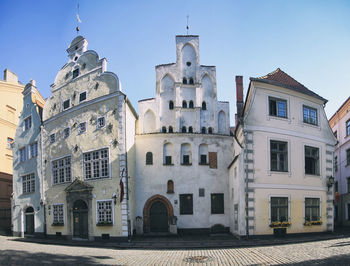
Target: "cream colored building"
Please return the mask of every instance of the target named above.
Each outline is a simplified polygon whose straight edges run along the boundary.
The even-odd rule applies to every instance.
[[[329,183],[329,177],[333,175],[333,154],[336,141],[328,123],[324,108],[327,101],[298,82],[281,70],[277,70],[265,76],[257,78],[251,78],[246,99],[243,107],[243,92],[242,77],[237,77],[238,103],[238,124],[236,128],[237,154],[230,167],[230,185],[231,195],[233,199],[231,205],[231,232],[240,235],[260,235],[288,233],[301,233],[333,231],[333,206],[332,187]]]
[[[117,76],[113,73],[107,71],[107,62],[105,58],[100,59],[95,51],[87,49],[88,41],[81,36],[77,36],[71,43],[67,50],[68,56],[68,61],[59,71],[51,88],[51,95],[44,106],[42,139],[43,143],[43,169],[46,211],[46,222],[47,234],[51,236],[55,235],[81,239],[116,238],[126,238],[130,233],[132,225],[130,218],[132,211],[134,163],[134,135],[136,114],[126,96],[121,91],[121,85]]]
[[[12,72],[8,69],[4,69],[4,79],[0,81],[0,162],[0,231],[9,231],[11,224],[10,199],[12,191],[12,169],[13,159],[12,146],[15,134],[23,104],[22,97],[22,93],[24,85],[19,82],[17,75]]]

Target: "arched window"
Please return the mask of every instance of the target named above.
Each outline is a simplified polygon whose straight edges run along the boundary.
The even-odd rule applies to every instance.
[[[202,127],[201,133],[204,134],[206,134],[206,128],[204,127]]]
[[[188,129],[189,134],[190,133],[193,133],[193,127],[191,125]]]
[[[194,79],[191,77],[189,80],[189,84],[194,84]]]
[[[168,132],[171,133],[173,133],[173,127],[171,126],[169,126]]]
[[[153,156],[152,152],[147,152],[146,155],[146,165],[153,165]]]
[[[192,157],[191,144],[187,143],[183,143],[182,145],[181,143],[181,164],[184,165],[191,165],[192,163]]]
[[[194,104],[192,100],[189,102],[189,108],[194,108]]]
[[[182,133],[186,133],[186,126],[183,126],[182,129]]]
[[[206,104],[206,102],[204,100],[202,103],[202,110],[206,110],[207,109]]]
[[[187,108],[187,103],[184,99],[182,103],[182,108]]]
[[[213,134],[213,130],[212,127],[209,127],[208,129],[208,133],[211,134]]]
[[[167,131],[167,130],[165,126],[163,126],[162,129],[162,133],[166,133]]]
[[[172,194],[174,193],[174,182],[172,180],[168,180],[167,185],[167,193]]]
[[[174,105],[173,101],[169,101],[169,109],[172,110],[174,109]]]
[[[186,77],[183,77],[183,84],[187,84],[187,80]]]

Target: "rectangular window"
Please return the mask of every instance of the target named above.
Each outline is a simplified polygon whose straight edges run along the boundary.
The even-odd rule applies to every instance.
[[[73,73],[73,79],[79,76],[79,68],[78,68],[74,70]]]
[[[64,129],[63,132],[63,136],[65,139],[69,137],[70,133],[70,127],[69,129],[68,127]]]
[[[56,139],[56,136],[54,132],[53,135],[52,133],[49,137],[49,141],[51,145],[52,144],[55,143]]]
[[[199,188],[199,197],[204,197],[205,195],[205,189],[203,188]]]
[[[189,215],[193,214],[193,195],[191,194],[181,194],[179,195],[180,199],[180,215]]]
[[[336,181],[335,184],[335,192],[336,192],[340,191],[338,189],[338,181]]]
[[[270,201],[271,209],[271,222],[283,222],[288,221],[288,197],[271,197],[271,203]]]
[[[78,128],[79,134],[85,133],[83,132],[86,132],[86,122],[81,123],[79,125],[79,130]]]
[[[347,207],[348,214],[347,219],[350,220],[350,205],[348,202]]]
[[[165,156],[165,165],[171,165],[172,163],[172,156]]]
[[[35,177],[34,173],[33,173],[26,175],[22,176],[22,192],[23,194],[35,192]]]
[[[79,102],[82,102],[86,100],[86,92],[82,92],[81,94],[80,92],[79,98]]]
[[[315,175],[319,175],[319,149],[314,147],[306,146],[305,147],[305,174]]]
[[[97,119],[97,127],[99,128],[103,128],[105,125],[105,117],[101,117]]]
[[[270,167],[271,171],[287,172],[288,170],[288,143],[286,142],[277,141],[271,140],[270,143],[270,161],[271,165]]]
[[[320,199],[318,198],[305,198],[305,221],[319,221],[320,219]]]
[[[211,214],[224,214],[224,194],[222,193],[218,193],[214,194],[211,194]]]
[[[334,135],[337,140],[337,131],[336,131],[332,133],[334,134]]]
[[[271,116],[275,116],[280,117],[287,118],[287,101],[285,100],[280,99],[271,97],[269,97],[269,115]]]
[[[338,170],[338,159],[336,155],[334,158],[334,169],[336,173]]]
[[[63,102],[63,110],[65,110],[69,108],[70,106],[70,100],[69,99]]]
[[[54,204],[53,207],[53,224],[64,224],[64,208],[63,210],[64,205],[62,204]]]
[[[108,178],[109,176],[109,153],[108,148],[104,149],[103,149],[86,153],[83,154],[84,164],[84,175],[85,179],[93,179]]]
[[[22,147],[24,148],[19,149],[19,153],[20,161],[21,162],[25,161],[27,159],[26,148],[27,147]]]
[[[314,125],[317,125],[317,110],[313,108],[307,106],[303,106],[303,122],[306,123]]]
[[[347,193],[350,193],[350,177],[347,177]]]
[[[30,115],[29,117],[24,120],[24,131],[25,131],[31,128],[32,123],[32,119]]]
[[[14,144],[14,140],[12,138],[8,137],[7,140],[7,149],[11,149],[12,151]]]
[[[112,214],[112,201],[110,200],[106,201],[98,201],[97,204],[97,223],[106,223],[111,224],[113,223]]]
[[[207,155],[205,154],[201,154],[200,157],[200,164],[202,165],[206,165],[207,163]]]
[[[183,165],[190,165],[189,156],[190,155],[183,155]]]
[[[32,144],[30,144],[30,158],[32,158],[38,156],[38,143],[36,142]]]
[[[350,165],[350,149],[347,149],[346,152],[346,165]]]
[[[346,120],[346,136],[349,136],[350,134],[350,118],[347,122]]]
[[[217,152],[209,152],[209,167],[215,169],[217,168]]]
[[[72,181],[71,180],[71,158],[72,157],[68,156],[67,157],[60,159],[52,161],[52,168],[53,184],[58,184],[68,182]]]

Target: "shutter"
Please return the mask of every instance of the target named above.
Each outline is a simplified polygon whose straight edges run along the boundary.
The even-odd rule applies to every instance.
[[[216,170],[217,166],[217,152],[209,152],[209,167],[211,168],[215,168]]]

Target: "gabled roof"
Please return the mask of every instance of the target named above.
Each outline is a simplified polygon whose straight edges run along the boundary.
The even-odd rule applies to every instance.
[[[321,100],[325,103],[328,101],[322,97],[307,88],[302,84],[297,81],[279,68],[276,69],[276,70],[264,76],[255,78],[250,78],[251,81],[261,82],[269,84],[283,87],[300,93],[314,97]]]

